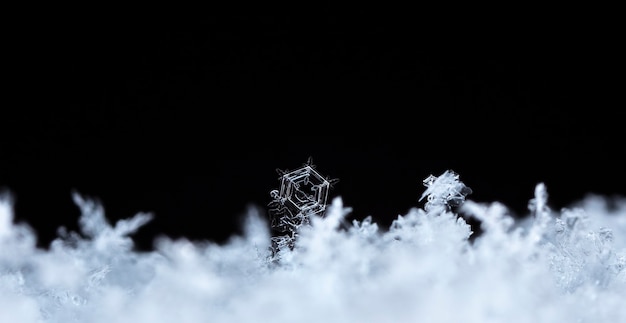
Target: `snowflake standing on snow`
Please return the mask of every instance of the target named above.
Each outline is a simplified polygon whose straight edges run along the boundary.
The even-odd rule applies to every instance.
[[[287,245],[292,246],[300,227],[304,225],[309,225],[311,215],[323,216],[326,208],[329,191],[338,180],[325,177],[318,173],[313,164],[310,156],[308,161],[301,167],[293,171],[276,169],[279,175],[280,189],[270,191],[272,201],[268,204],[274,249],[281,245]]]
[[[466,196],[472,193],[472,190],[459,181],[459,175],[453,171],[448,170],[438,177],[431,175],[424,179],[423,183],[426,189],[420,198],[420,201],[427,197],[427,201],[424,208],[427,212],[438,207],[443,207],[447,210],[450,210],[459,206],[464,202]]]

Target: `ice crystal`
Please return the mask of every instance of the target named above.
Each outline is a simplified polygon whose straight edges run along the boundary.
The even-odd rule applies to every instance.
[[[427,211],[440,207],[443,207],[447,209],[459,207],[465,200],[466,196],[472,193],[472,190],[459,180],[459,175],[452,170],[448,170],[439,176],[433,176],[432,174],[422,181],[426,189],[420,198],[420,201],[427,197],[427,201],[424,207]]]
[[[272,240],[275,251],[281,248],[287,247],[292,248],[295,239],[301,227],[310,224],[310,217],[315,216],[323,216],[326,209],[329,190],[338,180],[324,177],[318,173],[310,157],[307,162],[301,167],[292,171],[278,169],[280,185],[280,190],[272,190],[270,193],[272,200],[269,204],[269,211],[271,227],[275,234]]]

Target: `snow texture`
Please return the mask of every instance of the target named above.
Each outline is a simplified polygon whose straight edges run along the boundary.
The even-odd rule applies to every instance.
[[[425,180],[427,202],[423,209],[417,206],[397,218],[388,229],[383,230],[369,217],[346,225],[346,217],[351,211],[338,196],[333,198],[324,217],[313,217],[309,226],[303,226],[293,248],[281,248],[277,254],[271,253],[269,224],[262,209],[250,207],[243,233],[222,244],[176,239],[160,238],[152,252],[133,252],[132,234],[151,219],[145,213],[112,224],[106,219],[102,205],[76,194],[72,197],[82,212],[79,221],[81,232],[61,232],[45,251],[36,247],[36,237],[27,224],[14,223],[10,196],[0,197],[0,322],[12,323],[209,322],[426,322],[626,322],[626,199],[590,195],[570,208],[554,211],[549,208],[547,188],[539,183],[529,202],[529,215],[522,220],[511,218],[506,206],[498,202],[478,203],[464,197],[468,192],[456,173],[450,172]],[[471,241],[472,229],[465,220],[469,217],[479,219],[483,233]],[[444,207],[447,202],[453,201],[455,208]]]

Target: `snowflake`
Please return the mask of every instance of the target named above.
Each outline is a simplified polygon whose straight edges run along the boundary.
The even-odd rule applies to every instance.
[[[430,175],[425,179],[423,181],[424,186],[427,188],[420,198],[420,201],[427,197],[427,201],[424,207],[426,211],[428,211],[441,206],[448,210],[458,207],[465,201],[466,196],[472,193],[471,189],[461,182],[459,180],[459,175],[453,171],[448,170],[438,177]]]

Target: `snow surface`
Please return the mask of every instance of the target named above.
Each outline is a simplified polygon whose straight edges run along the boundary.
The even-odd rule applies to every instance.
[[[493,322],[626,322],[626,199],[590,195],[571,208],[555,211],[547,207],[547,188],[539,183],[529,204],[529,216],[521,220],[511,217],[506,206],[500,203],[477,203],[469,199],[453,210],[444,206],[445,196],[430,195],[424,208],[416,207],[396,219],[388,229],[383,230],[368,217],[348,224],[346,217],[351,211],[338,196],[333,199],[324,217],[313,217],[310,225],[301,229],[294,248],[284,248],[275,254],[271,254],[269,227],[262,208],[250,208],[243,234],[234,236],[225,244],[160,237],[153,252],[134,252],[132,235],[152,218],[146,213],[110,225],[101,205],[75,194],[73,199],[82,212],[79,221],[81,232],[61,232],[46,250],[36,247],[36,236],[27,224],[14,223],[10,196],[0,197],[0,323],[56,322],[60,323],[189,322]],[[443,174],[439,186],[429,186],[427,194],[458,192],[458,176],[453,178]],[[471,228],[465,220],[469,216],[480,220],[482,233],[470,242]]]

